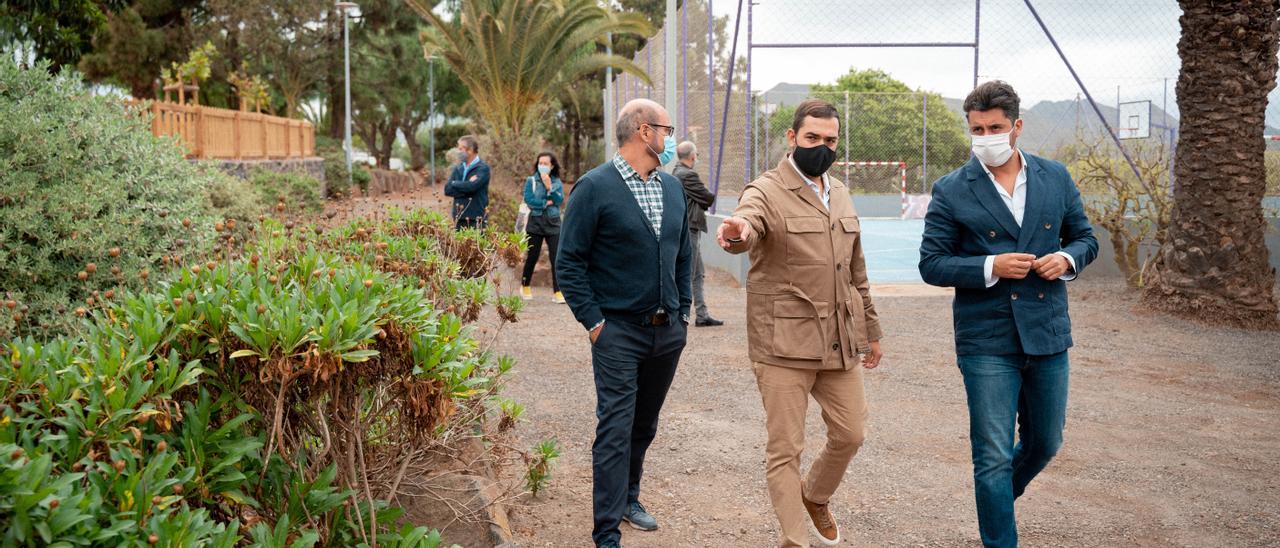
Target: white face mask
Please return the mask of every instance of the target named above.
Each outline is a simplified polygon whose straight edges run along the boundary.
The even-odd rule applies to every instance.
[[[971,146],[974,156],[987,166],[998,167],[1008,162],[1013,153],[1010,138],[1012,131],[1007,133],[986,135],[971,135]]]

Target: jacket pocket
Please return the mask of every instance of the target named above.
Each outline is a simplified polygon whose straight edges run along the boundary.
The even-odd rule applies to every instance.
[[[773,314],[774,318],[772,338],[773,354],[779,357],[797,359],[823,359],[825,352],[823,333],[824,325],[831,312],[830,303],[824,301],[811,303],[798,299],[781,299],[773,301]]]
[[[827,226],[823,219],[816,217],[785,217],[787,248],[787,259],[789,264],[826,264],[830,253],[830,238],[827,234]]]
[[[845,303],[849,319],[846,325],[849,332],[850,340],[854,342],[856,352],[864,352],[869,351],[869,340],[866,333],[866,320],[865,311],[862,304],[861,295],[854,291],[853,298]]]
[[[860,223],[858,217],[846,217],[838,219],[842,230],[837,249],[839,262],[846,268],[851,267],[852,253],[854,245],[857,240],[860,236]]]

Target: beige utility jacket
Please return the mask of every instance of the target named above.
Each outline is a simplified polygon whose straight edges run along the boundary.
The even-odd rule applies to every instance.
[[[729,248],[730,253],[751,252],[747,284],[747,305],[749,357],[754,362],[801,369],[849,369],[860,365],[859,353],[869,352],[869,342],[881,339],[878,317],[871,299],[861,243],[860,223],[845,185],[828,175],[831,192],[829,212],[786,157],[774,168],[746,186],[733,215],[748,220],[755,233]]]

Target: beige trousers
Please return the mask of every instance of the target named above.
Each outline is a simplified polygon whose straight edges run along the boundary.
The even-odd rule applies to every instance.
[[[766,450],[767,466],[766,476],[770,497],[781,528],[780,545],[785,548],[809,546],[809,517],[803,505],[801,496],[815,503],[827,503],[842,480],[849,463],[865,439],[868,408],[865,397],[861,366],[847,370],[804,370],[754,363],[753,367],[765,409],[768,437]],[[818,403],[827,429],[826,444],[802,481],[800,473],[801,454],[805,444],[805,422],[808,399],[811,394]]]

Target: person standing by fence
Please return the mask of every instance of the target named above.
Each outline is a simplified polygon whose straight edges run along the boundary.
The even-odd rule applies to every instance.
[[[560,178],[560,165],[553,153],[543,152],[538,155],[535,164],[535,173],[526,178],[523,191],[524,202],[530,210],[526,228],[528,239],[528,249],[522,274],[522,284],[521,293],[524,300],[532,300],[531,279],[540,256],[542,244],[546,241],[551,268],[550,272],[553,291],[553,302],[564,303],[564,298],[560,291],[555,271],[555,265],[561,225],[560,209],[564,200],[563,184]]]
[[[451,214],[457,229],[470,228],[484,228],[487,219],[488,195],[490,176],[490,166],[480,158],[478,153],[479,145],[477,139],[471,135],[465,135],[458,140],[456,152],[460,163],[453,170],[444,190],[445,195],[455,198]]]
[[[671,173],[682,182],[688,211],[691,242],[693,257],[692,294],[696,312],[695,327],[722,326],[723,322],[710,316],[704,296],[704,287],[705,269],[700,250],[701,235],[707,232],[706,210],[714,204],[716,198],[702,182],[697,172],[693,169],[697,160],[696,145],[688,140],[677,145],[677,163]]]

